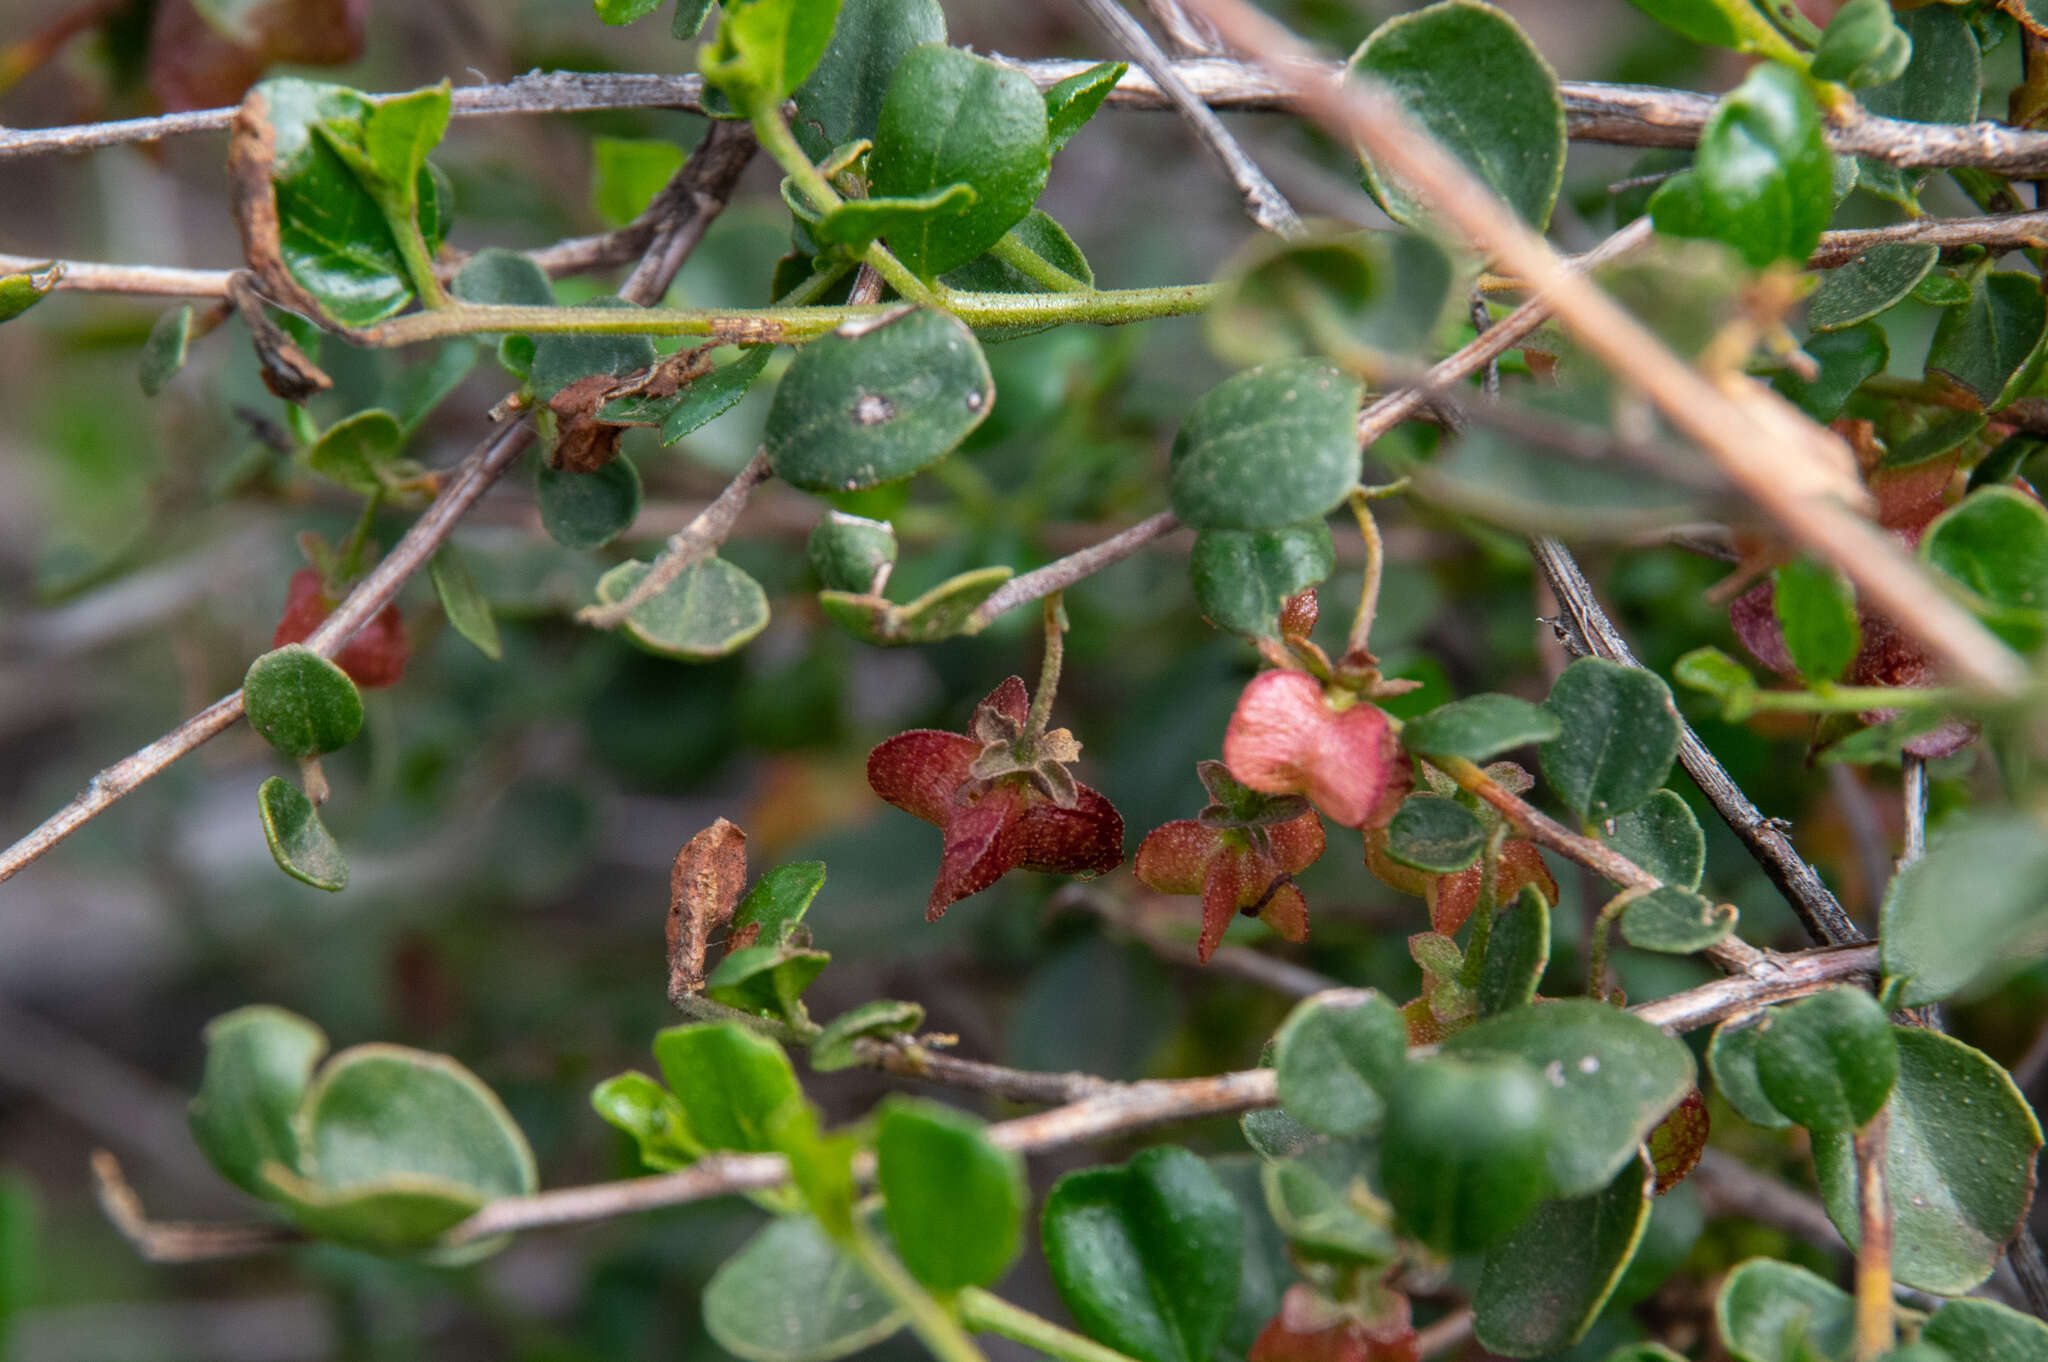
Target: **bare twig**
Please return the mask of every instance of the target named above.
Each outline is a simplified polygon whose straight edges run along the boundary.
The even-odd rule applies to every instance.
[[[1147,6],[1179,56],[1213,56],[1226,55],[1220,36],[1204,21],[1190,14],[1178,0],[1146,0]]]
[[[1173,62],[1138,21],[1116,0],[1080,0],[1081,5],[1118,46],[1127,52],[1165,94],[1205,148],[1237,187],[1248,215],[1259,227],[1283,236],[1293,236],[1301,230],[1300,218],[1288,201],[1237,142],[1210,107],[1178,78]]]
[[[1903,845],[1897,868],[1902,869],[1918,860],[1925,853],[1928,804],[1928,782],[1925,759],[1906,753],[1902,760],[1902,796],[1904,823]]]
[[[1859,1215],[1859,1239],[1855,1269],[1854,1362],[1871,1362],[1890,1350],[1896,1339],[1892,1298],[1892,1220],[1885,1178],[1890,1111],[1887,1105],[1853,1136]]]
[[[953,1056],[910,1041],[867,1038],[855,1041],[853,1049],[866,1065],[894,1075],[961,1090],[985,1093],[1011,1101],[1044,1104],[1072,1103],[1116,1088],[1115,1082],[1082,1072],[1042,1072],[1022,1070]]]
[[[662,592],[691,566],[716,553],[732,529],[754,488],[774,476],[764,449],[756,453],[713,502],[668,540],[661,554],[625,597],[611,604],[585,607],[577,612],[577,620],[596,628],[610,629],[625,621],[633,611]]]
[[[1130,556],[1145,545],[1182,527],[1171,511],[1162,511],[1096,544],[1067,555],[1047,565],[1011,579],[989,596],[971,615],[971,629],[979,630],[1014,607],[1043,598]]]
[[[1746,970],[1630,1009],[1633,1014],[1670,1031],[1683,1033],[1755,1011],[1770,1004],[1811,994],[1860,976],[1875,977],[1879,970],[1878,949],[1873,943],[1850,946],[1822,948],[1788,955],[1764,951],[1758,962]]]
[[[1752,1220],[1785,1232],[1808,1243],[1837,1254],[1848,1253],[1847,1246],[1821,1203],[1816,1199],[1718,1149],[1707,1148],[1690,1179],[1699,1192],[1704,1212],[1710,1217],[1733,1217]]]
[[[295,1229],[273,1222],[251,1221],[167,1222],[151,1221],[114,1155],[102,1148],[90,1156],[96,1194],[104,1215],[145,1259],[154,1262],[181,1263],[247,1256],[302,1242],[303,1238]]]

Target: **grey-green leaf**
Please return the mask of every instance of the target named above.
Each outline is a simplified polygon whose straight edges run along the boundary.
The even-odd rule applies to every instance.
[[[592,472],[580,472],[558,469],[542,464],[535,478],[540,517],[544,528],[556,542],[575,550],[602,547],[630,527],[638,514],[642,497],[642,482],[637,469],[630,459],[620,454]]]
[[[1278,637],[1280,611],[1287,599],[1324,580],[1335,567],[1334,548],[1328,525],[1319,519],[1265,531],[1209,529],[1198,532],[1190,553],[1189,576],[1204,616],[1220,628],[1255,638]]]
[[[1897,873],[1887,891],[1880,915],[1882,960],[1886,977],[1905,981],[1895,1005],[1917,1006],[1947,998],[1984,977],[2003,974],[2033,955],[2048,918],[2048,839],[2035,816],[2017,811],[1980,810],[1964,814],[1937,830],[1925,855]]]
[[[1561,735],[1538,750],[1543,772],[1560,797],[1588,823],[1598,823],[1638,806],[1665,782],[1679,746],[1679,722],[1667,685],[1651,672],[1595,658],[1581,658],[1561,673],[1544,705],[1561,723]]]
[[[1330,1135],[1355,1135],[1374,1129],[1384,1114],[1387,1089],[1406,1063],[1407,1034],[1397,1009],[1373,990],[1331,990],[1307,999],[1293,1010],[1274,1037],[1274,1062],[1281,1104],[1287,1112],[1314,1129]]]
[[[319,1028],[304,1018],[276,1007],[253,1004],[217,1017],[205,1027],[206,1061],[200,1089],[190,1105],[188,1118],[195,1141],[218,1172],[244,1190],[261,1197],[268,1192],[258,1172],[267,1161],[296,1169],[300,1163],[298,1135],[293,1120],[329,1042]]]
[[[1767,1129],[1782,1129],[1793,1125],[1791,1119],[1775,1107],[1765,1093],[1757,1069],[1757,1051],[1762,1038],[1761,1018],[1745,1017],[1723,1022],[1714,1032],[1707,1053],[1708,1065],[1721,1095],[1738,1114],[1751,1123]]]
[[[1829,331],[1845,328],[1878,315],[1907,297],[1938,260],[1939,248],[1927,243],[1900,242],[1876,245],[1841,266],[1828,271],[1809,302],[1808,323],[1815,331]]]
[[[1423,794],[1409,796],[1397,810],[1387,828],[1386,854],[1398,863],[1432,874],[1456,873],[1473,864],[1486,844],[1487,832],[1476,816],[1456,800]]]
[[[1719,904],[1695,892],[1675,885],[1664,885],[1627,903],[1619,924],[1623,939],[1636,948],[1674,954],[1687,954],[1701,950],[1726,938],[1734,928],[1737,915],[1733,905]]]
[[[155,397],[166,387],[185,364],[195,310],[188,304],[165,311],[158,316],[143,347],[138,375],[141,388],[146,396]]]
[[[447,543],[433,555],[429,565],[430,576],[450,626],[494,662],[502,657],[502,644],[489,600],[481,592],[453,544]]]
[[[1175,437],[1171,455],[1169,492],[1175,514],[1196,529],[1271,530],[1321,517],[1340,504],[1358,478],[1360,460],[1354,422],[1363,391],[1359,382],[1320,360],[1294,360],[1253,369],[1231,377],[1198,398]]]
[[[623,623],[627,636],[650,651],[688,661],[706,661],[725,656],[746,645],[766,627],[770,613],[765,591],[753,577],[723,558],[713,556],[690,565],[658,593],[632,610]],[[607,571],[596,586],[598,603],[609,606],[626,598],[651,566],[647,563],[632,559]]]
[[[1682,797],[1668,789],[1660,789],[1641,805],[1613,819],[1613,828],[1602,840],[1665,883],[1696,891],[1704,871],[1705,837],[1698,820]]]
[[[1815,1358],[1846,1357],[1853,1331],[1854,1302],[1847,1293],[1806,1269],[1788,1263],[1759,1258],[1741,1263],[1726,1277],[1715,1303],[1715,1315],[1722,1341],[1738,1362],[1809,1362]]]
[[[793,1216],[774,1219],[717,1270],[705,1288],[702,1302],[704,1327],[718,1345],[746,1362],[826,1362],[861,1350],[892,1336],[904,1323],[903,1313],[854,1261],[842,1254],[810,1216]]]
[[[1551,934],[1549,907],[1542,893],[1534,886],[1525,886],[1514,903],[1498,910],[1473,992],[1479,1015],[1490,1016],[1533,1002],[1549,957]]]
[[[1402,743],[1408,750],[1424,757],[1462,758],[1482,764],[1516,747],[1549,742],[1559,737],[1562,728],[1556,715],[1545,708],[1508,695],[1484,694],[1443,705],[1409,721],[1402,731]]]
[[[1995,1301],[1970,1299],[1950,1302],[1935,1312],[1921,1331],[1921,1342],[1941,1348],[1955,1359],[1995,1358],[2032,1359],[2048,1358],[2048,1324]]]
[[[1870,995],[1857,988],[1843,986],[1770,1011],[1758,1029],[1755,1057],[1756,1076],[1767,1100],[1780,1112],[1816,1133],[1851,1133],[1869,1121],[1886,1103],[1898,1074],[1899,1054],[1885,1011]]]
[[[1986,411],[2003,405],[2016,395],[2024,380],[2039,369],[2041,340],[2048,325],[2048,307],[2040,292],[2038,279],[2018,272],[1998,272],[1972,279],[1968,302],[1942,312],[1927,358],[1927,371],[1946,375],[1972,394]]]
[[[296,642],[263,654],[252,663],[244,679],[243,692],[249,723],[274,749],[291,758],[308,758],[336,750],[354,739],[363,722],[362,702],[355,685],[337,665]]]
[[[1510,1357],[1547,1357],[1579,1341],[1609,1299],[1632,1258],[1650,1217],[1652,1172],[1648,1158],[1639,1154],[1603,1189],[1581,1198],[1547,1201],[1486,1254],[1473,1299],[1476,1337],[1488,1351]]]
[[[348,866],[337,842],[324,826],[312,801],[296,786],[282,777],[269,777],[259,789],[259,813],[268,846],[278,867],[290,876],[316,888],[337,892],[347,886]]]

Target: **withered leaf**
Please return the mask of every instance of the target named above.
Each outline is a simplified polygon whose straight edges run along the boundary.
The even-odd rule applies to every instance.
[[[667,925],[670,1000],[675,1001],[700,993],[705,985],[707,952],[713,935],[730,923],[747,878],[746,834],[736,825],[722,817],[688,841],[675,858],[671,875],[671,899]]]

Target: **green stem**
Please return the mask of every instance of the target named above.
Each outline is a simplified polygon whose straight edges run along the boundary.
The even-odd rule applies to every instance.
[[[399,220],[387,214],[391,232],[413,286],[423,306],[430,310],[444,310],[451,306],[451,300],[440,283],[432,255],[428,250],[415,216]]]
[[[936,1301],[858,1222],[848,1248],[855,1260],[880,1289],[905,1311],[911,1328],[940,1362],[986,1362],[985,1358],[959,1321]]]
[[[1951,708],[1966,702],[1965,692],[1951,688],[1933,688],[1845,686],[1822,683],[1807,691],[1758,691],[1746,697],[1739,706],[1744,715],[1757,712],[1840,713],[1879,709]]]
[[[1595,920],[1589,954],[1587,990],[1589,996],[1596,999],[1606,999],[1608,991],[1606,985],[1607,964],[1614,922],[1631,902],[1650,891],[1646,888],[1637,887],[1623,890],[1604,905]]]
[[[1062,1362],[1133,1362],[1128,1356],[1071,1331],[978,1288],[967,1288],[958,1295],[957,1302],[963,1324],[970,1330],[995,1334],[1035,1349]]]
[[[336,550],[335,565],[341,581],[326,584],[331,587],[342,587],[359,575],[362,555],[375,517],[381,507],[385,494],[384,488],[380,487],[368,495],[362,510],[347,536]]]
[[[1005,234],[990,250],[991,255],[1053,292],[1074,293],[1091,291],[1091,284],[1058,268],[1023,241],[1014,230]]]
[[[807,306],[830,289],[855,267],[853,261],[839,261],[813,273],[773,304],[780,308],[794,308]]]
[[[1497,911],[1498,873],[1502,847],[1510,829],[1505,819],[1500,819],[1489,835],[1483,855],[1481,884],[1474,912],[1473,928],[1459,982],[1469,989],[1478,985]]]
[[[1809,70],[1811,58],[1790,42],[1769,19],[1746,0],[1719,0],[1718,6],[1737,31],[1739,50],[1764,56],[1782,62],[1803,74]]]
[[[1047,731],[1061,673],[1063,657],[1063,637],[1067,624],[1063,603],[1063,592],[1056,591],[1043,599],[1044,651],[1038,687],[1032,698],[1021,743],[1028,748],[1034,745]]]
[[[1369,495],[1355,489],[1348,499],[1365,546],[1364,574],[1359,604],[1347,642],[1347,653],[1362,653],[1368,651],[1369,635],[1375,619],[1384,565],[1384,545],[1369,506]]]

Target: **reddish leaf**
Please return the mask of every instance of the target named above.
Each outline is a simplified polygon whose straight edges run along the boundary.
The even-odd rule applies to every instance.
[[[1709,1111],[1700,1092],[1694,1088],[1649,1135],[1647,1143],[1655,1171],[1655,1193],[1662,1195],[1684,1180],[1698,1163],[1706,1146],[1710,1130]]]
[[[1378,1317],[1367,1321],[1354,1312],[1320,1296],[1312,1286],[1297,1283],[1287,1289],[1278,1312],[1265,1326],[1249,1351],[1248,1362],[1419,1362],[1420,1352],[1406,1296],[1384,1291],[1385,1305]]]
[[[1340,710],[1330,706],[1319,683],[1305,672],[1278,670],[1261,673],[1248,684],[1227,727],[1222,756],[1232,775],[1248,787],[1270,794],[1301,793],[1335,821],[1351,827],[1384,826],[1412,785],[1412,769],[1382,711],[1362,701]]]
[[[1509,839],[1503,843],[1496,887],[1496,904],[1512,903],[1523,887],[1538,887],[1550,905],[1558,902],[1559,888],[1535,844],[1521,839]],[[1446,935],[1454,935],[1477,907],[1483,868],[1477,864],[1462,871],[1438,877],[1430,903],[1433,930]]]
[[[954,812],[953,793],[969,779],[968,768],[981,745],[962,735],[938,730],[914,730],[891,737],[872,750],[867,761],[867,780],[877,795],[893,805],[929,823],[943,827]]]
[[[401,617],[395,603],[384,606],[332,659],[361,688],[380,688],[395,685],[401,678],[410,653]],[[290,580],[286,605],[272,638],[272,649],[305,640],[333,611],[338,602],[326,594],[320,573],[312,569],[299,569]]]
[[[1171,821],[1149,833],[1141,844],[1134,861],[1134,872],[1143,883],[1161,893],[1183,895],[1202,893],[1208,868],[1220,848],[1223,832],[1190,819]]]
[[[270,64],[335,65],[357,60],[363,49],[368,0],[271,0],[242,8],[231,30],[213,23],[192,0],[160,0],[153,20],[148,57],[148,82],[161,105],[170,112],[235,104]]]

